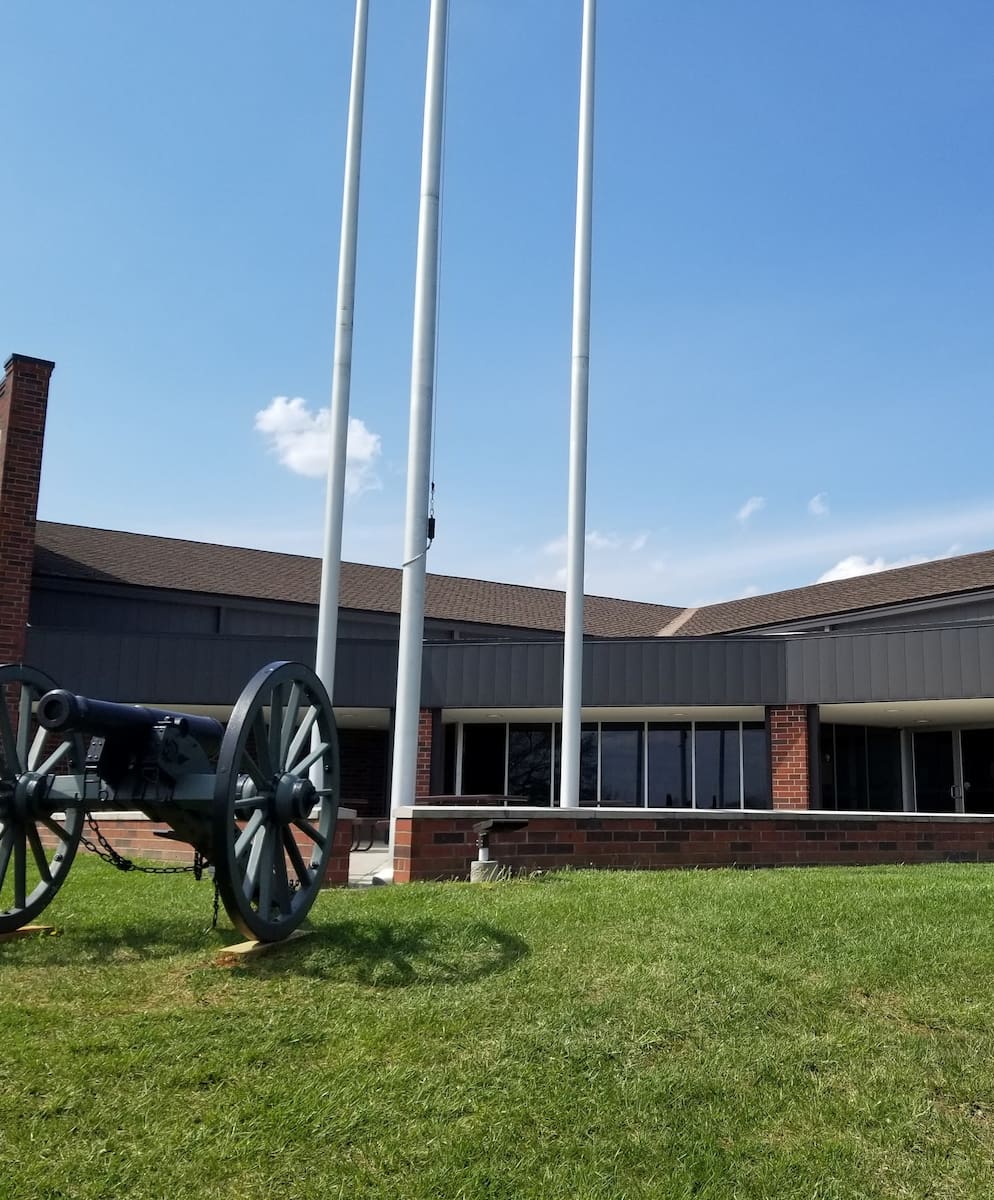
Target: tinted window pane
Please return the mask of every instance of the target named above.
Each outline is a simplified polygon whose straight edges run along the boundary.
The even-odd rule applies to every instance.
[[[601,725],[601,806],[642,807],[642,726],[623,726]]]
[[[819,748],[820,760],[819,764],[821,799],[820,807],[824,809],[837,809],[835,782],[835,725],[821,724],[819,732]]]
[[[698,724],[695,730],[695,768],[696,806],[702,808],[721,808],[740,807],[739,770],[739,735],[738,726]]]
[[[771,806],[767,737],[765,725],[743,725],[742,734],[744,807],[749,808],[767,808]]]
[[[456,790],[456,754],[459,728],[457,724],[447,724],[443,726],[444,736],[444,765],[443,792],[447,795],[454,795]]]
[[[581,729],[580,766],[580,793],[579,802],[581,806],[595,806],[597,801],[597,724],[582,724]],[[557,805],[561,803],[561,775],[562,725],[557,723],[555,727],[554,801]]]
[[[650,726],[648,732],[647,754],[648,758],[648,805],[655,807],[690,807],[692,802],[691,795],[691,751],[689,726]]]
[[[503,723],[483,725],[464,725],[463,734],[462,794],[467,795],[489,794],[504,795],[505,742],[506,728]]]
[[[552,774],[552,729],[550,724],[532,725],[519,724],[510,726],[508,746],[508,795],[523,797],[533,804],[540,805],[550,805]]]
[[[868,806],[867,785],[866,738],[865,726],[835,725],[835,774],[837,807],[841,810],[865,810]]]
[[[903,806],[900,731],[896,729],[868,727],[866,731],[868,785],[868,797],[869,807],[874,810],[901,810]]]

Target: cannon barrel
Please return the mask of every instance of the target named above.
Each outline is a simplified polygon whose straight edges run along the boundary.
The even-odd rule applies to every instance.
[[[122,734],[136,734],[163,722],[178,723],[182,729],[201,741],[220,742],[224,734],[224,726],[213,718],[87,698],[62,689],[56,689],[46,693],[38,702],[37,717],[40,725],[54,733],[81,733],[104,737]]]

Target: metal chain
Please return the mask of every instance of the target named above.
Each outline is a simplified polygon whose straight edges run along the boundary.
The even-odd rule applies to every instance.
[[[80,839],[85,848],[115,868],[123,872],[133,871],[144,874],[165,875],[192,873],[198,881],[203,875],[205,860],[199,852],[195,852],[193,864],[183,866],[142,866],[123,856],[112,846],[102,832],[96,820],[87,811],[86,821],[96,838],[99,846],[84,835]]]
[[[110,843],[100,829],[99,825],[90,812],[86,812],[86,821],[96,838],[99,846],[82,834],[80,840],[85,848],[110,865],[123,872],[133,871],[144,874],[159,875],[168,875],[192,873],[198,882],[203,876],[207,861],[199,851],[195,851],[192,865],[159,867],[140,865],[120,854]],[[212,918],[209,931],[216,930],[219,918],[220,894],[216,878],[212,878],[213,885]]]

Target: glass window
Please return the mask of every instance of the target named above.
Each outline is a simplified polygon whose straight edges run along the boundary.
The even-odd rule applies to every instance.
[[[648,776],[648,803],[650,807],[688,807],[692,806],[691,787],[691,750],[689,725],[649,725],[647,737]]]
[[[738,723],[731,725],[701,723],[695,726],[695,803],[697,808],[736,808],[740,806],[739,737]]]
[[[835,728],[835,761],[836,805],[839,810],[866,810],[868,806],[866,760],[866,727],[837,724]]]
[[[771,808],[770,783],[768,757],[767,731],[763,724],[742,724],[743,802],[745,808]]]
[[[505,788],[505,751],[506,727],[503,723],[496,724],[463,725],[462,795],[503,795]]]
[[[898,810],[903,809],[901,750],[900,733],[899,729],[867,727],[866,731],[868,799],[870,809],[879,811]]]
[[[551,724],[513,724],[509,726],[508,751],[508,795],[526,798],[530,804],[549,805],[551,796],[553,748]]]
[[[830,724],[821,724],[819,731],[819,768],[821,801],[820,805],[821,809],[833,810],[837,808],[835,777],[835,726]]]
[[[581,726],[580,755],[580,805],[591,807],[597,805],[597,764],[598,742],[597,725],[593,723],[586,723]],[[555,757],[553,786],[554,792],[554,804],[561,804],[561,773],[562,725],[557,723],[555,727]]]
[[[601,806],[641,807],[643,802],[642,789],[642,725],[615,725],[601,724]]]

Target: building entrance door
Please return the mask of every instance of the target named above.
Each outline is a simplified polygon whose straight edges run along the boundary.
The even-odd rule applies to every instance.
[[[950,730],[914,731],[913,738],[914,768],[916,810],[923,812],[954,812],[961,809],[958,802],[962,796],[962,784],[957,779],[956,760],[958,756],[954,752],[954,741],[958,732]]]
[[[976,813],[994,813],[994,730],[990,729],[961,730],[962,785],[964,801],[964,811]]]

